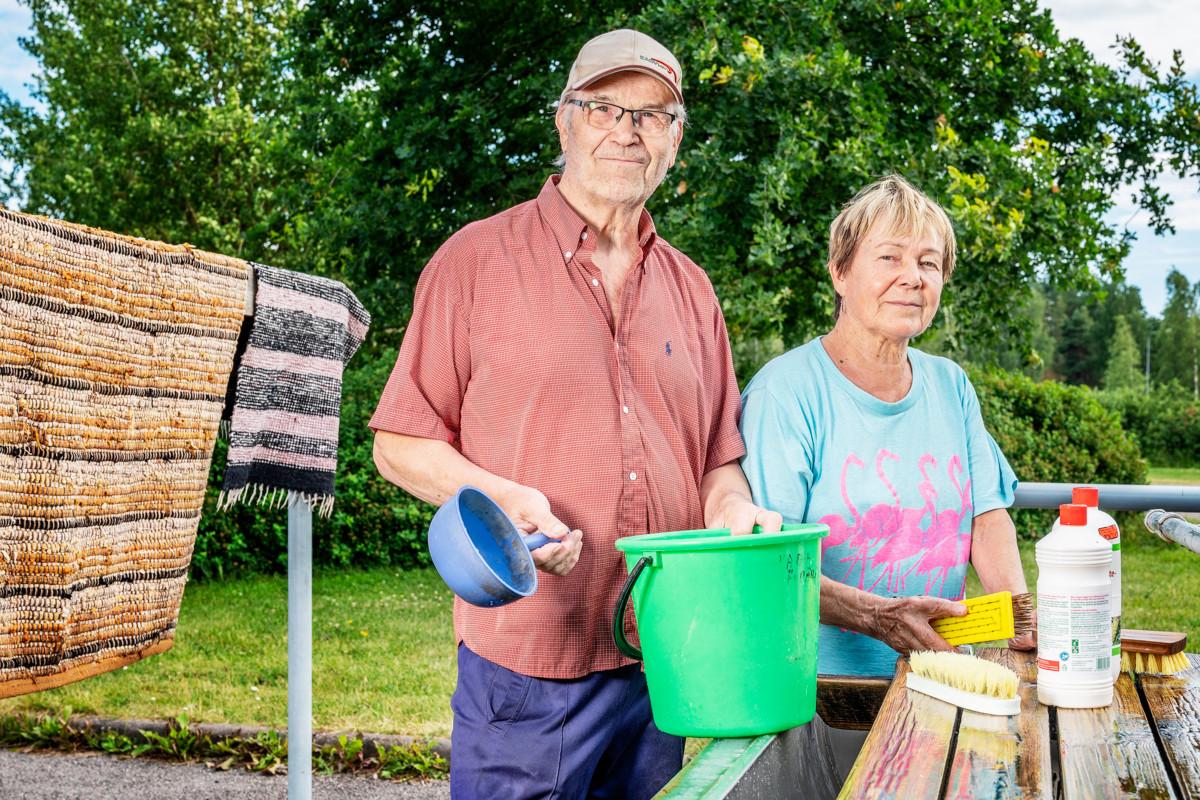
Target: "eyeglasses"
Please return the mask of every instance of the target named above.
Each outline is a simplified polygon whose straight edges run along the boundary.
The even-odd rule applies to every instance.
[[[611,130],[615,128],[626,113],[631,114],[634,125],[642,132],[652,135],[659,135],[665,132],[676,119],[677,115],[666,111],[643,109],[629,109],[604,101],[569,99],[566,103],[576,105],[583,109],[586,121],[593,127],[604,130]]]

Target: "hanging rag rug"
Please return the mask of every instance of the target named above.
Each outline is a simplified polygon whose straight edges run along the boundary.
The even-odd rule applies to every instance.
[[[192,248],[136,239],[0,209],[0,698],[58,686],[116,668],[171,647],[202,506],[209,467],[245,305],[249,264]]]
[[[351,291],[338,281],[255,264],[254,314],[250,322],[249,337],[237,373],[226,469],[219,505],[224,509],[240,501],[279,506],[301,500],[327,517],[332,511],[337,456],[343,368],[366,336],[371,317]]]

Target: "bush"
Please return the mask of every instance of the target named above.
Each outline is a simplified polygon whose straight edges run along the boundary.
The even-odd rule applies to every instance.
[[[354,358],[344,374],[335,506],[331,518],[313,517],[313,564],[326,567],[390,565],[406,569],[430,564],[425,544],[425,533],[434,508],[385,481],[376,470],[372,458],[373,434],[367,426],[396,357],[395,348],[372,349],[368,343]],[[280,572],[287,569],[287,511],[240,504],[224,512],[215,507],[224,472],[226,444],[217,442],[204,509],[192,561],[193,578],[212,579],[244,572]]]
[[[1175,382],[1147,394],[1138,389],[1131,389],[1096,392],[1097,398],[1108,409],[1118,415],[1124,428],[1136,438],[1144,455],[1156,466],[1173,467],[1190,467],[1200,465],[1200,404],[1184,389]]]
[[[1020,480],[1034,482],[1145,484],[1148,467],[1140,452],[1137,441],[1122,428],[1119,415],[1102,406],[1091,389],[1048,381],[1039,383],[1021,375],[995,370],[972,370],[971,378],[978,394],[985,423],[1003,451]],[[1022,537],[1039,537],[1048,531],[1056,514],[1052,511],[1017,510],[1012,514]],[[1122,523],[1123,530],[1129,528],[1129,519]]]

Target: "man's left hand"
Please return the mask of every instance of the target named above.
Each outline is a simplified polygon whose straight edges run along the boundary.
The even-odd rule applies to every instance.
[[[750,534],[755,525],[762,526],[763,532],[771,533],[780,531],[783,521],[779,513],[761,508],[744,498],[732,497],[722,505],[716,519],[707,522],[709,528],[729,528],[732,535],[743,535]]]

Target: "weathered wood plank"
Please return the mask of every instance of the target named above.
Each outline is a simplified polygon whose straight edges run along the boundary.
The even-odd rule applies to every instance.
[[[743,739],[714,739],[693,759],[655,796],[655,800],[758,800],[762,798],[802,797],[808,800],[833,800],[840,782],[833,766],[833,754],[825,737],[826,728],[818,723],[800,726],[778,734]]]
[[[1178,787],[1184,798],[1200,799],[1200,656],[1189,654],[1192,668],[1174,675],[1156,675],[1146,674],[1139,676],[1141,688],[1177,782]]]
[[[1101,709],[1057,709],[1058,735],[1064,800],[1079,798],[1134,798],[1145,800],[1173,797],[1170,781],[1135,686],[1128,673],[1121,675],[1114,688],[1114,702],[1110,707]]]
[[[957,708],[923,694],[906,690],[904,676],[909,672],[908,661],[903,659],[898,662],[895,677],[863,747],[838,797],[844,800],[851,798],[871,798],[875,800],[920,800],[924,798],[937,798],[941,790],[947,758],[957,716]]]
[[[1049,717],[1048,708],[1037,702],[1036,683],[1036,663],[1032,654],[992,648],[980,651],[979,656],[1002,664],[1014,670],[1021,678],[1020,693],[1022,704],[1020,716],[1000,717],[963,710],[960,720],[956,748],[950,771],[945,798],[1050,798],[1052,794]]]
[[[889,678],[848,676],[819,676],[817,683],[816,712],[828,726],[842,729],[869,730],[875,720],[891,682]]]

